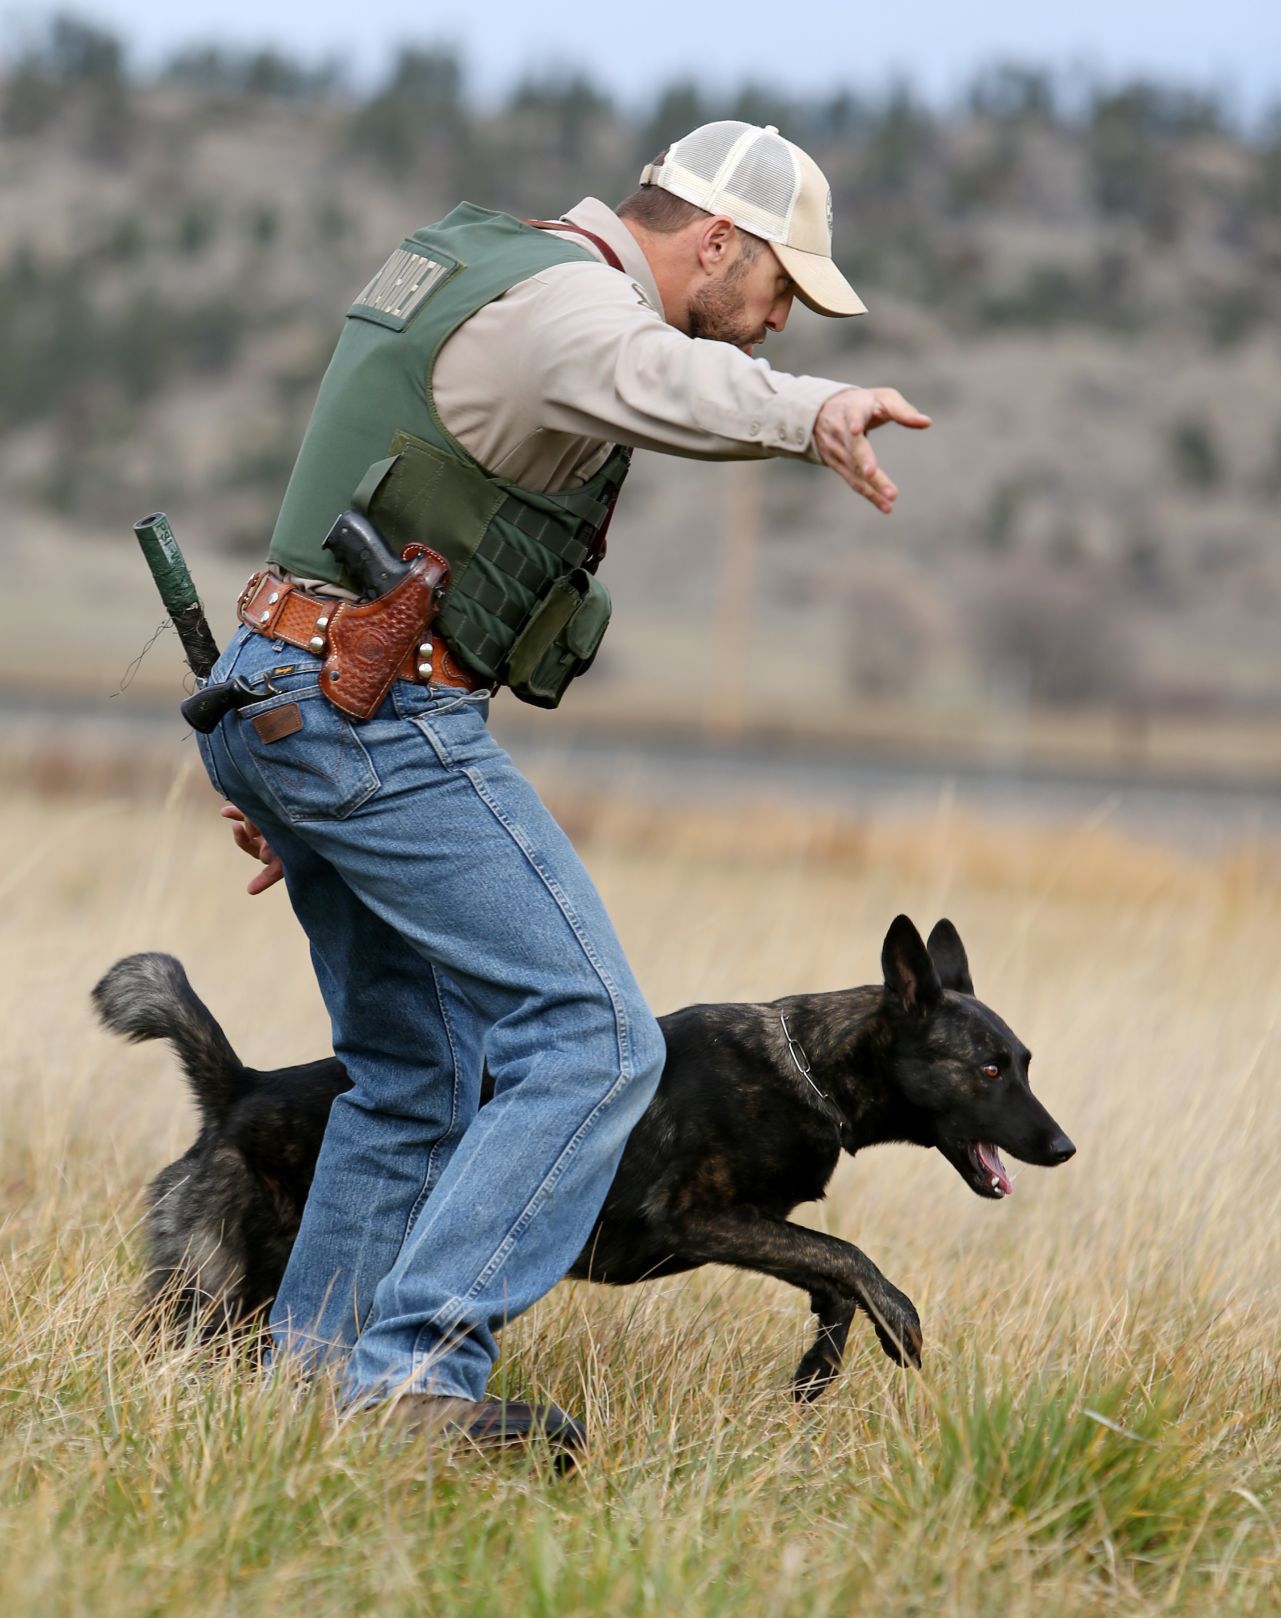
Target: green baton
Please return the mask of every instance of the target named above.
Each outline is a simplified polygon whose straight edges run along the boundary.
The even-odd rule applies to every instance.
[[[219,650],[210,630],[195,587],[166,515],[157,512],[134,523],[134,530],[164,605],[176,629],[189,665],[199,680],[206,678],[219,657]]]

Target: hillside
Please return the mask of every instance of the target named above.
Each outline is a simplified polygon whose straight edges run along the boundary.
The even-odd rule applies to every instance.
[[[691,86],[667,87],[643,113],[627,116],[581,78],[526,83],[496,110],[472,106],[461,66],[445,53],[405,51],[385,84],[367,97],[277,58],[195,53],[148,81],[131,76],[117,41],[66,20],[7,67],[0,88],[0,461],[12,586],[3,609],[0,679],[116,675],[159,616],[127,533],[134,517],[168,509],[223,630],[236,582],[259,557],[344,307],[393,242],[462,198],[525,212],[559,211],[589,192],[617,201],[658,146],[702,118],[732,114],[773,121],[811,148],[834,182],[838,255],[872,310],[863,321],[829,324],[803,310],[765,352],[777,367],[897,385],[936,419],[929,435],[879,439],[903,497],[888,524],[818,469],[778,463],[751,471],[641,456],[609,547],[617,623],[593,681],[598,702],[612,690],[753,684],[764,666],[771,697],[811,689],[833,705],[905,703],[936,715],[1085,709],[1144,715],[1267,716],[1281,693],[1279,499],[1281,492],[1281,137],[1240,137],[1217,105],[1158,86],[1094,87],[1069,103],[1051,74],[994,69],[947,115],[921,107],[905,88],[799,106],[756,88],[712,105]],[[71,604],[55,638],[33,607],[52,590]]]

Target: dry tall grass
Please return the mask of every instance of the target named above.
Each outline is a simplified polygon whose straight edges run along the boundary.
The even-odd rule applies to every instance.
[[[41,800],[12,789],[0,813],[8,864],[0,883],[3,1144],[0,1148],[0,1611],[13,1615],[288,1614],[823,1614],[1274,1614],[1281,1605],[1281,1410],[1275,1313],[1281,1260],[1280,860],[1265,848],[1207,867],[1086,825],[1057,832],[969,825],[946,808],[914,824],[760,813],[659,824],[635,809],[577,804],[570,818],[655,1006],[871,981],[891,915],[952,916],[967,939],[979,989],[1035,1049],[1037,1086],[1081,1149],[1064,1169],[1022,1172],[1008,1204],[980,1203],[936,1154],[888,1147],[844,1168],[813,1221],[858,1241],[919,1304],[928,1343],[923,1375],[896,1372],[858,1331],[845,1375],[819,1406],[797,1411],[783,1391],[809,1327],[800,1296],[768,1281],[717,1270],[620,1292],[566,1285],[507,1333],[503,1383],[584,1409],[599,1437],[584,1475],[559,1483],[524,1465],[426,1459],[359,1425],[335,1430],[327,1400],[263,1385],[244,1368],[183,1346],[144,1362],[125,1325],[138,1270],[139,1187],[191,1138],[192,1116],[165,1052],[120,1048],[91,1027],[86,989],[118,954],[149,947],[177,953],[247,1059],[265,1064],[322,1053],[325,1028],[303,947],[282,895],[245,899],[243,869],[204,797],[176,790],[169,802]],[[255,998],[270,978],[273,1033],[264,1038]]]

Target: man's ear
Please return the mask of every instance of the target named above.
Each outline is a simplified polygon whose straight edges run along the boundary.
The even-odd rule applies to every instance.
[[[884,940],[882,958],[885,985],[899,1000],[904,1010],[927,1013],[941,1001],[943,991],[935,966],[918,931],[908,917],[899,914],[893,921]]]
[[[700,267],[709,273],[715,274],[724,268],[732,252],[736,234],[734,222],[725,215],[713,215],[703,224],[698,239],[698,255]]]
[[[974,995],[974,989],[965,948],[955,927],[949,919],[939,919],[929,936],[927,948],[944,989]]]

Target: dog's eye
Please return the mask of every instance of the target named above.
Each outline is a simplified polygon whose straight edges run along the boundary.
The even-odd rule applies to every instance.
[[[995,1079],[999,1077],[1000,1073],[1000,1069],[998,1065],[994,1063],[990,1063],[983,1066],[981,1070],[983,1076],[989,1079]]]

